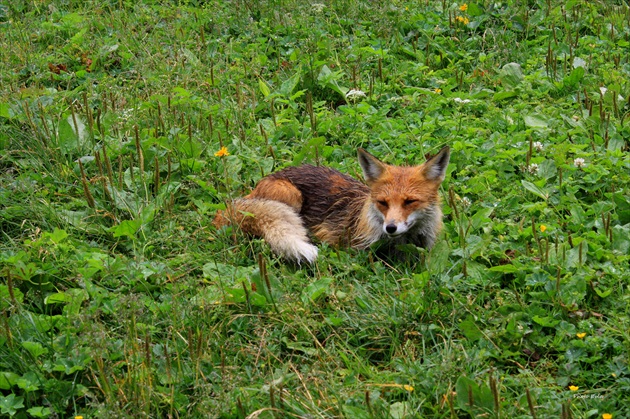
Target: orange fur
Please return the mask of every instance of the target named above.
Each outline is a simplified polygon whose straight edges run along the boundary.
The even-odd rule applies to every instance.
[[[285,257],[299,261],[314,262],[318,251],[308,240],[308,231],[321,241],[334,245],[346,245],[357,248],[365,248],[382,239],[397,243],[409,242],[428,249],[432,246],[441,228],[442,216],[438,191],[444,178],[450,155],[448,147],[444,147],[439,153],[422,165],[409,167],[386,165],[362,149],[357,152],[367,185],[337,171],[329,168],[306,165],[288,168],[272,174],[261,180],[249,195],[232,203],[225,211],[218,212],[214,221],[214,226],[221,227],[227,224],[238,224],[245,232],[262,237],[268,242],[274,251]]]

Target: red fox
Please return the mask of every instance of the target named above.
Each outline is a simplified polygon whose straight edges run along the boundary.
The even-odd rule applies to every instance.
[[[213,222],[217,228],[235,223],[245,232],[263,238],[275,253],[299,263],[303,261],[315,262],[319,250],[309,241],[309,232],[320,241],[335,245],[343,245],[363,249],[384,238],[396,244],[410,243],[426,248],[431,248],[442,227],[442,213],[438,190],[444,178],[450,157],[450,149],[446,146],[420,166],[394,166],[383,163],[363,149],[358,148],[358,158],[367,185],[334,169],[309,165],[287,168],[263,178],[250,194],[229,204],[226,210],[218,212]]]

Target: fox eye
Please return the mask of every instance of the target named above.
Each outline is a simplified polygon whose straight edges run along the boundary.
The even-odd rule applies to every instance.
[[[385,208],[388,208],[388,204],[387,201],[383,200],[378,200],[376,201],[377,205],[378,205]]]
[[[405,199],[404,201],[404,205],[406,206],[414,204],[419,202],[419,200],[417,199]]]

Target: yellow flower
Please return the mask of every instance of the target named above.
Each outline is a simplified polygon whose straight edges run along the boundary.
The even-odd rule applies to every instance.
[[[371,385],[387,388],[396,388],[403,389],[408,392],[412,392],[414,391],[414,387],[410,385],[406,384],[403,384],[391,383],[389,384],[373,384]]]
[[[83,419],[83,416],[78,415],[73,418],[75,419]]]
[[[541,232],[545,232],[547,228],[546,226],[541,224],[540,227]]]
[[[582,339],[588,334],[584,332],[580,333],[577,333],[576,336],[580,339]]]
[[[579,388],[580,387],[576,386],[571,385],[570,387],[569,385],[569,389],[574,392],[578,390]]]
[[[442,91],[443,90],[439,88],[435,88],[434,92],[438,94],[440,94]]]
[[[213,154],[217,157],[222,157],[227,156],[230,154],[227,149],[228,148],[224,146],[216,152]]]
[[[466,4],[462,4],[464,5],[461,5],[459,9],[464,12],[467,11],[468,7],[468,5]]]
[[[603,415],[602,413],[602,419],[612,419],[613,417],[613,415],[608,413],[604,413]]]
[[[460,22],[465,25],[466,25],[470,22],[468,18],[460,16],[455,17],[456,21]]]

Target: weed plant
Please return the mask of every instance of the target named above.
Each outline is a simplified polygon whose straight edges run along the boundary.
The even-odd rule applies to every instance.
[[[314,3],[295,1],[0,1],[0,416],[35,417],[409,418],[630,418],[630,154],[630,10],[626,1],[544,0],[455,3],[437,0],[379,2],[336,0]],[[323,247],[314,266],[296,266],[277,259],[263,242],[231,229],[215,230],[211,217],[227,200],[246,194],[259,179],[277,169],[305,162],[330,166],[360,178],[355,149],[362,147],[391,164],[416,164],[445,144],[453,151],[442,193],[445,214],[443,234],[432,251],[406,247],[404,261],[383,260],[374,252]]]

